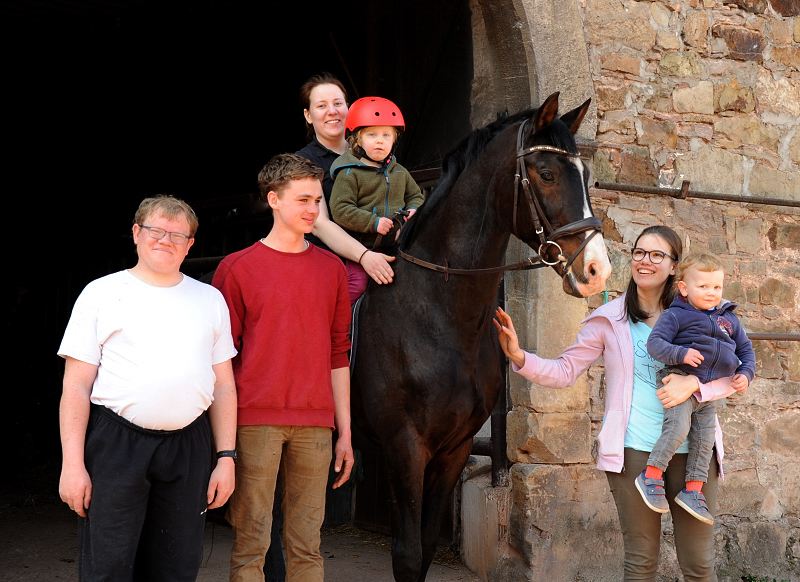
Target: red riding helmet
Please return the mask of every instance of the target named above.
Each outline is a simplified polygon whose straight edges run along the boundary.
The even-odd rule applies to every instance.
[[[394,103],[387,99],[379,97],[365,97],[357,100],[350,106],[346,120],[346,129],[351,132],[360,127],[375,126],[388,126],[397,127],[404,131],[404,120],[402,114],[399,109]]]

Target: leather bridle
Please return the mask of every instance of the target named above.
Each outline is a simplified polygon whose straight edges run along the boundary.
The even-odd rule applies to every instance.
[[[522,187],[540,244],[537,254],[523,261],[509,265],[491,268],[475,269],[451,269],[446,259],[444,266],[424,261],[399,250],[399,255],[407,261],[432,270],[445,273],[445,280],[449,280],[449,275],[478,275],[495,273],[513,270],[526,270],[561,264],[561,278],[566,277],[571,271],[571,265],[595,235],[604,231],[600,219],[593,217],[585,218],[554,229],[545,215],[537,196],[529,181],[524,160],[526,156],[536,152],[544,151],[576,158],[580,156],[556,147],[541,145],[522,149],[524,132],[529,120],[525,120],[519,127],[516,145],[517,170],[514,181],[514,195],[512,232],[518,239],[517,222],[520,184]],[[588,231],[592,230],[568,260],[563,254],[563,250],[556,240],[563,237],[576,235]],[[544,254],[551,245],[557,248],[557,259],[551,262],[547,260]]]

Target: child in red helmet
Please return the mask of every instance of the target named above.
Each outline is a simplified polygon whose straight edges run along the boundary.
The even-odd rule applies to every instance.
[[[335,221],[369,249],[373,246],[378,236],[388,234],[393,226],[390,216],[400,210],[408,210],[411,216],[424,200],[421,190],[405,168],[396,162],[393,151],[400,133],[404,128],[403,116],[395,104],[386,99],[378,97],[365,97],[354,102],[350,107],[346,121],[346,128],[349,132],[348,140],[352,149],[333,162],[330,172],[335,181],[330,200],[330,209]],[[351,304],[362,295],[366,287],[368,277],[359,263],[348,260],[346,265],[348,276],[348,288]]]

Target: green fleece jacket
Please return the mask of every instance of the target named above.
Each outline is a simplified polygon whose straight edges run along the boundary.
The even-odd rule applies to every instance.
[[[377,237],[378,218],[390,216],[398,210],[408,210],[418,208],[424,200],[421,190],[405,168],[396,162],[394,154],[389,164],[376,167],[365,164],[348,151],[333,162],[330,173],[334,180],[330,203],[330,210],[334,220],[338,224],[369,249]]]

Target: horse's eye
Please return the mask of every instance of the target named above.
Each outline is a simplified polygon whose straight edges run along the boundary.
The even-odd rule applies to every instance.
[[[543,171],[541,172],[540,173],[540,177],[542,181],[547,182],[552,182],[554,181],[554,177],[551,171]]]

